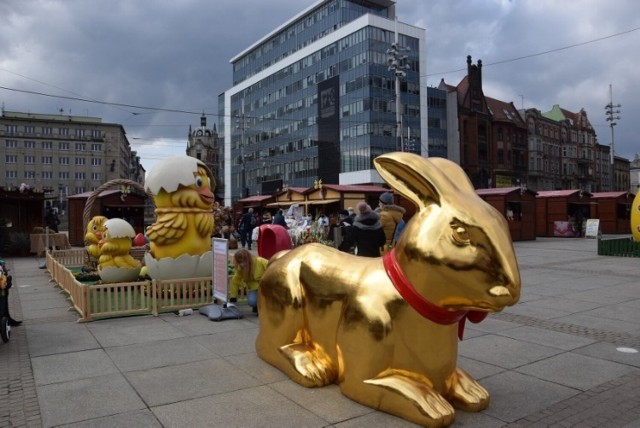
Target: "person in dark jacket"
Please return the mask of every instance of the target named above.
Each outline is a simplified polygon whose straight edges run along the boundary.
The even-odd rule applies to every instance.
[[[57,215],[54,210],[50,207],[48,207],[47,210],[45,218],[45,224],[52,232],[59,233],[58,226],[60,223],[59,219]]]
[[[282,210],[280,209],[275,215],[272,220],[272,224],[277,224],[282,226],[287,229],[288,229],[288,225],[287,224]]]
[[[253,208],[249,208],[247,213],[243,214],[241,218],[239,226],[240,238],[241,243],[243,248],[248,247],[249,251],[251,249],[252,239],[252,231],[256,224],[256,222],[253,211]]]
[[[357,206],[357,214],[352,226],[349,229],[346,237],[339,247],[341,251],[349,252],[350,248],[355,247],[357,255],[368,257],[379,257],[381,253],[381,249],[385,244],[386,238],[379,220],[379,215],[373,211],[369,205],[364,202],[360,202]]]

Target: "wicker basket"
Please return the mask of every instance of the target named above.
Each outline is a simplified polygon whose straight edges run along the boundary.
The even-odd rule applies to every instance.
[[[118,189],[122,186],[127,186],[137,190],[150,197],[153,195],[147,193],[142,185],[134,181],[126,179],[114,179],[103,184],[93,191],[87,200],[83,212],[83,232],[86,232],[86,229],[93,216],[92,214],[93,206],[95,201],[103,191],[111,189]],[[87,264],[91,266],[97,266],[97,261],[87,253]],[[135,254],[139,257],[141,255]]]

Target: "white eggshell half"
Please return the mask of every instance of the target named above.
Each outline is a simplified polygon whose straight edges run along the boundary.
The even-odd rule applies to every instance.
[[[163,160],[157,163],[149,173],[145,180],[146,190],[156,196],[162,188],[169,193],[176,191],[179,185],[188,186],[194,184],[195,176],[193,174],[197,172],[198,166],[204,167],[208,172],[209,170],[203,162],[193,157],[187,156],[175,156]]]
[[[149,252],[145,253],[145,264],[147,268],[148,275],[154,279],[182,279],[208,277],[212,277],[212,251],[208,251],[200,256],[196,255],[183,254],[176,259],[168,257],[156,260]]]
[[[135,237],[135,231],[133,227],[129,223],[122,219],[118,218],[113,218],[105,221],[105,227],[108,231],[110,236],[114,238],[130,237],[131,238]]]

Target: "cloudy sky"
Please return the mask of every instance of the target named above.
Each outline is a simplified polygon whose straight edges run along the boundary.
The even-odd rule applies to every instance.
[[[189,125],[198,126],[201,112],[207,112],[210,127],[217,119],[217,96],[232,85],[230,58],[317,0],[1,0],[0,13],[0,102],[5,110],[38,113],[57,113],[101,117],[105,122],[122,124],[148,172],[158,159],[184,153]],[[638,83],[640,43],[640,7],[635,0],[397,0],[398,20],[426,29],[427,65],[425,85],[436,86],[441,79],[455,86],[466,74],[466,55],[483,61],[483,86],[485,95],[525,107],[549,111],[555,103],[570,111],[585,109],[601,143],[609,146],[611,139],[604,108],[610,101],[609,85],[613,85],[613,104],[622,104],[619,122],[615,128],[615,155],[631,159],[640,151],[640,87]]]

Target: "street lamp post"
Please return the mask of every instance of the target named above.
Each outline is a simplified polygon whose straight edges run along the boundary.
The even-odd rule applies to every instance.
[[[402,133],[402,121],[401,100],[400,79],[406,77],[406,70],[410,68],[406,61],[408,57],[401,53],[409,51],[409,48],[400,46],[397,28],[397,19],[396,17],[395,27],[394,43],[392,43],[391,48],[387,50],[388,58],[388,70],[394,72],[395,80],[396,115],[396,135],[398,140],[396,149],[404,152],[404,147]]]
[[[241,182],[240,199],[241,199],[247,196],[246,191],[246,162],[244,150],[245,140],[245,132],[247,125],[245,120],[244,107],[244,99],[242,99],[241,113],[240,117],[236,121],[236,128],[240,129],[241,133],[240,148],[240,153],[241,175]]]
[[[605,106],[606,114],[606,119],[610,124],[611,139],[610,148],[610,191],[616,191],[616,185],[614,163],[614,126],[616,125],[616,121],[621,119],[619,115],[621,105],[619,104],[613,105],[612,89],[612,85],[610,83],[609,88],[610,98],[610,102]]]

